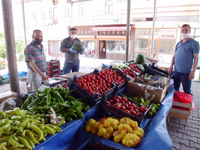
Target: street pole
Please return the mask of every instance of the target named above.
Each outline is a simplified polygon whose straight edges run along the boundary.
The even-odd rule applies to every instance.
[[[11,91],[15,92],[18,94],[20,94],[19,84],[18,75],[17,65],[16,56],[15,44],[14,35],[13,15],[12,12],[12,0],[2,0],[2,8],[4,24],[4,30],[5,36],[6,48],[8,64],[9,73],[10,85]]]
[[[130,29],[130,12],[131,4],[131,0],[128,0],[127,3],[127,23],[126,28],[127,26],[126,33],[126,62],[128,62],[129,47],[129,43]]]
[[[152,32],[151,45],[150,58],[153,58],[154,44],[154,39],[155,25],[155,20],[156,6],[156,0],[154,0],[154,7],[153,20],[153,25]]]
[[[26,33],[26,28],[25,17],[24,4],[24,0],[22,0],[22,8],[23,18],[23,22],[24,32],[24,36],[25,46],[27,46],[27,42]]]

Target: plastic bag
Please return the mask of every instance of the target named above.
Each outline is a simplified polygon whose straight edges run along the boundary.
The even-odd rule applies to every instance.
[[[174,101],[176,101],[189,104],[192,103],[190,102],[194,100],[193,99],[191,95],[184,92],[176,91],[174,93]]]
[[[0,110],[3,111],[12,110],[16,107],[20,107],[22,104],[22,100],[21,99],[13,98],[8,98],[7,100],[3,101],[0,105]]]
[[[193,99],[192,95],[185,93],[186,92],[175,91],[174,94],[173,101],[175,101],[183,103],[190,104]],[[174,108],[184,110],[189,111],[189,108],[182,107],[178,106],[171,106]],[[195,108],[194,103],[193,101],[192,109],[190,110],[194,110]]]

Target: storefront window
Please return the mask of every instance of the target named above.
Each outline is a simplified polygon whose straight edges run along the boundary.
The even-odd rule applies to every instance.
[[[135,51],[148,52],[148,39],[136,39],[135,46]]]
[[[200,36],[200,29],[196,29],[195,36]]]
[[[160,39],[159,49],[159,53],[167,53],[171,54],[174,53],[176,42],[175,40],[164,40]]]
[[[108,41],[107,50],[107,52],[114,52],[125,53],[126,51],[126,42],[124,41]]]
[[[84,45],[85,49],[85,54],[84,52],[83,56],[90,57],[95,57],[95,41],[82,41],[81,43]]]
[[[54,52],[53,47],[53,42],[50,42],[50,52],[53,53]]]
[[[59,48],[59,42],[58,41],[54,41],[54,47],[55,53],[58,53],[59,51],[60,46]]]
[[[140,54],[141,54],[145,56],[145,57],[149,57],[147,55],[149,54],[145,53],[135,52],[134,55],[135,59],[139,53]]]
[[[150,29],[136,29],[135,32],[136,30],[135,34],[136,38],[139,37],[145,38],[149,38],[149,35]]]

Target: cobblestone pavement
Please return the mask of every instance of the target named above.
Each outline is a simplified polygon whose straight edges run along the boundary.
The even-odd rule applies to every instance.
[[[189,116],[188,122],[186,127],[184,126],[185,122],[184,120],[173,118],[170,119],[170,123],[167,123],[168,131],[170,136],[173,143],[173,149],[171,150],[200,150],[200,82],[193,82],[192,85],[192,89],[193,97],[195,105],[195,109],[192,111],[191,116]],[[0,85],[0,93],[3,93],[10,90],[10,85],[8,84],[3,84],[5,85]],[[22,88],[23,84],[20,84],[20,89]]]
[[[167,123],[168,131],[170,136],[173,143],[173,149],[171,150],[200,150],[200,82],[193,82],[192,84],[192,88],[193,98],[195,105],[195,109],[194,109],[189,117],[186,128],[184,125],[185,124],[185,120],[184,120],[173,118],[170,119],[170,123]]]

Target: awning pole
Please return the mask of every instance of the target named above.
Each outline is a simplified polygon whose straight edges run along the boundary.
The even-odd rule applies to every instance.
[[[24,4],[24,0],[22,0],[22,10],[23,16],[23,20],[24,34],[24,38],[25,46],[27,46],[27,42],[26,33],[26,28],[25,17]]]
[[[153,58],[154,44],[154,39],[155,25],[155,20],[156,6],[156,0],[154,0],[154,7],[153,20],[153,24],[152,33],[151,44],[150,57],[151,58]]]
[[[2,11],[4,23],[4,28],[5,38],[6,48],[8,64],[9,74],[10,85],[11,91],[15,92],[19,94],[20,94],[19,84],[18,75],[17,65],[16,56],[15,44],[14,35],[13,15],[12,10],[12,0],[2,0]]]
[[[131,4],[131,0],[128,0],[127,3],[127,23],[126,28],[127,26],[126,33],[126,62],[128,62],[129,47],[129,43],[130,29],[130,12]]]

